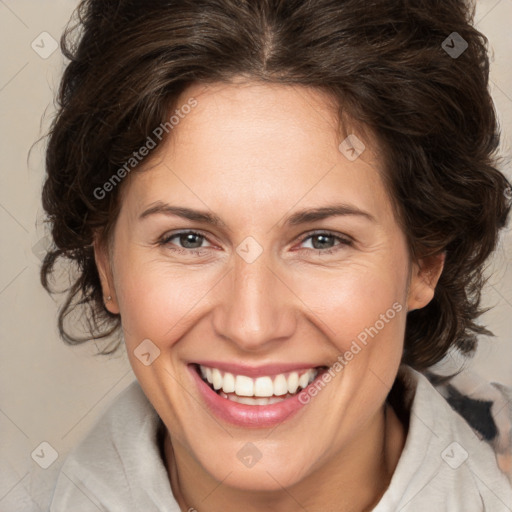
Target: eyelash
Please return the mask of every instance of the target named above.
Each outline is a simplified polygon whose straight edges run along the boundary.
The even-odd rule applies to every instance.
[[[300,251],[312,251],[319,255],[335,253],[343,247],[349,247],[353,245],[353,240],[347,236],[341,236],[329,231],[318,230],[313,232],[309,232],[300,239],[300,244],[304,243],[307,240],[316,236],[323,235],[333,238],[340,242],[340,243],[331,248],[325,249],[316,249],[312,248],[300,249]],[[170,246],[170,240],[183,235],[193,234],[207,240],[207,237],[201,233],[196,231],[188,230],[165,235],[157,242],[159,246],[167,246],[171,251],[181,253],[185,252],[190,255],[204,255],[204,248],[190,249],[181,247],[175,248]]]

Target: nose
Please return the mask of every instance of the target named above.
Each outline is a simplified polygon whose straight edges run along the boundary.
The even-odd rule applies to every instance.
[[[234,255],[235,262],[232,269],[223,281],[218,297],[219,301],[213,315],[214,330],[217,334],[235,344],[243,350],[256,352],[268,350],[272,343],[279,343],[291,337],[296,328],[297,314],[296,306],[297,298],[278,274],[277,269],[272,267],[264,251],[255,262],[248,263],[238,256]]]

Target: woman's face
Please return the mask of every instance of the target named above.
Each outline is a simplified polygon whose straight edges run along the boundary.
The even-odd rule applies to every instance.
[[[373,141],[356,134],[366,147],[359,158],[337,134],[333,107],[319,91],[302,87],[241,83],[191,87],[182,95],[178,108],[194,97],[198,104],[182,110],[157,158],[143,162],[147,170],[131,174],[123,191],[122,206],[114,231],[111,259],[100,249],[96,251],[105,295],[113,295],[108,309],[121,315],[127,351],[138,381],[168,428],[176,456],[190,467],[241,489],[270,490],[290,486],[324,466],[360,455],[371,440],[401,359],[407,310],[423,307],[434,293],[416,264],[410,263],[404,234],[397,223],[382,178],[383,170]],[[221,395],[200,378],[201,367],[213,380]],[[297,395],[297,382],[304,386],[319,373],[306,390]],[[320,371],[331,366],[330,379]],[[265,397],[258,405],[253,395]]]

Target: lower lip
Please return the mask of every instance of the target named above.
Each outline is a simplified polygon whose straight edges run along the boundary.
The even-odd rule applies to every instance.
[[[277,403],[268,405],[251,405],[241,404],[222,397],[210,388],[200,377],[194,365],[189,365],[189,368],[197,385],[203,399],[210,410],[218,417],[229,423],[244,427],[262,428],[275,426],[290,418],[303,408],[305,404],[301,403],[299,400],[300,393],[304,393],[304,390],[289,398]],[[315,384],[315,380],[309,386]]]

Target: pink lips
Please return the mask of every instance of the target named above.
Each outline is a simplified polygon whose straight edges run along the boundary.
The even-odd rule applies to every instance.
[[[223,398],[214,391],[200,377],[194,365],[189,365],[189,369],[208,408],[218,417],[229,423],[239,426],[253,428],[260,428],[271,427],[281,423],[295,414],[305,406],[299,400],[299,394],[274,404],[266,405],[250,405],[242,404]],[[205,361],[200,363],[205,366],[215,367],[221,370],[234,372],[252,377],[282,373],[295,370],[311,368],[311,365],[304,365],[299,368],[297,365],[277,365],[273,368],[267,366],[259,369],[254,367],[251,372],[245,367],[233,365],[223,365],[219,363],[212,364]],[[314,380],[310,385],[314,384]]]

